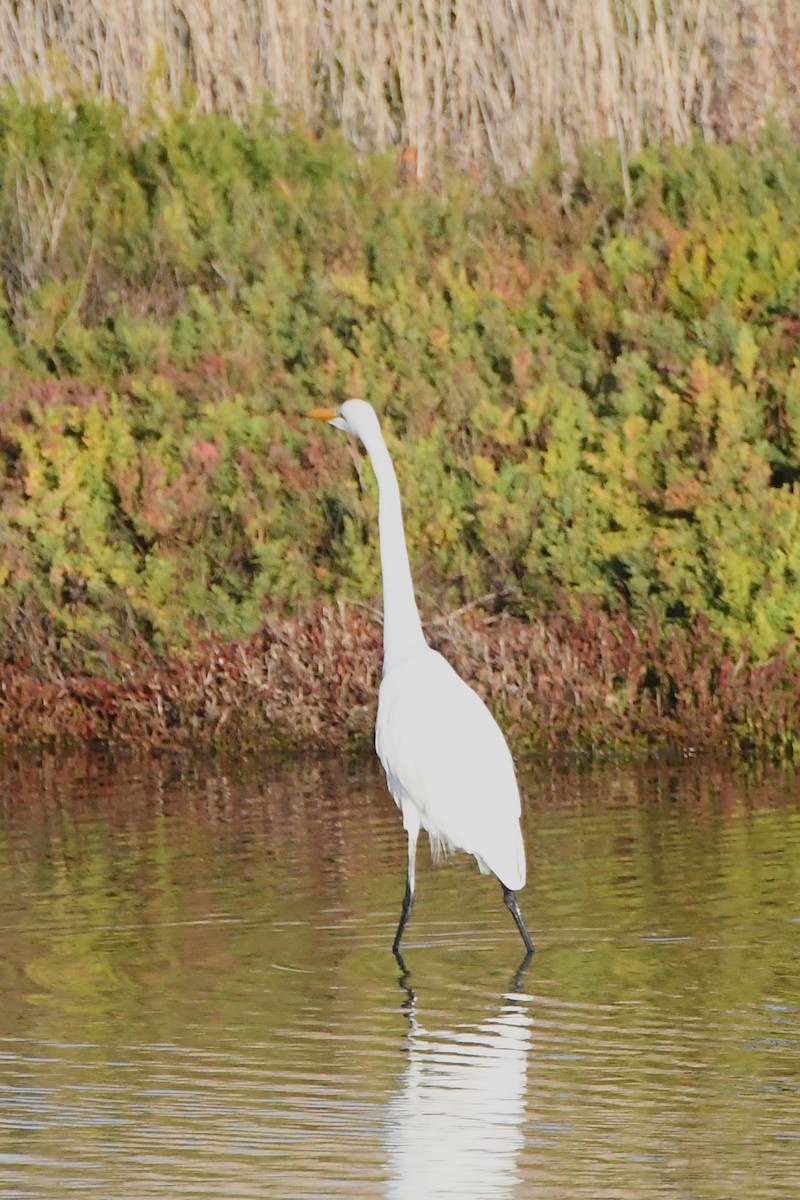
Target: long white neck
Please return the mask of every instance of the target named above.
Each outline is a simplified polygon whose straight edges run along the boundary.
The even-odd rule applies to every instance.
[[[378,483],[379,495],[379,528],[383,591],[384,620],[383,625],[384,657],[384,674],[396,663],[426,644],[416,603],[403,524],[399,486],[392,461],[380,431],[376,428],[364,441]]]

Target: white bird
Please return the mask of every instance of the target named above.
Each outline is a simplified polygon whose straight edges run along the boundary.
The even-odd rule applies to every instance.
[[[501,731],[488,708],[442,656],[426,643],[416,603],[403,525],[400,492],[394,468],[374,409],[362,399],[349,399],[337,410],[319,407],[308,414],[360,439],[368,453],[379,488],[379,528],[384,610],[383,631],[384,657],[375,736],[376,751],[386,773],[389,791],[401,811],[408,838],[408,874],[402,909],[392,948],[396,955],[414,902],[416,845],[421,827],[428,832],[434,859],[443,851],[462,850],[474,856],[482,872],[496,875],[529,955],[535,950],[521,914],[516,893],[526,882],[526,861],[520,825],[520,799],[512,757]]]

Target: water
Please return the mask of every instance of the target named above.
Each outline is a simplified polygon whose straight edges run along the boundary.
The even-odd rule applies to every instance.
[[[404,946],[407,976],[388,952],[404,884],[405,842],[396,811],[372,765],[325,762],[217,766],[184,760],[136,761],[45,757],[37,761],[0,760],[0,1191],[3,1197],[351,1197],[535,1197],[539,1200],[647,1200],[662,1196],[748,1200],[797,1196],[800,1177],[800,782],[793,774],[738,774],[709,764],[533,772],[523,779],[530,882],[520,900],[540,952],[519,976],[522,945],[496,885],[462,856],[435,868],[420,843],[417,902]]]

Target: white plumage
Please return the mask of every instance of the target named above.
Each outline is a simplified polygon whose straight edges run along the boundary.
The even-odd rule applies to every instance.
[[[520,800],[512,758],[500,728],[481,699],[425,640],[415,600],[404,533],[398,481],[374,411],[364,400],[345,401],[339,410],[316,409],[309,415],[322,419],[362,440],[369,456],[379,487],[379,526],[384,605],[384,663],[376,726],[376,749],[386,773],[389,790],[401,811],[409,842],[407,889],[393,948],[399,957],[399,944],[414,900],[416,844],[421,827],[428,832],[434,856],[458,848],[474,856],[481,870],[496,875],[529,954],[534,948],[519,909],[515,892],[525,884],[525,857],[520,825]]]
[[[376,729],[376,750],[385,770],[391,795],[404,813],[408,804],[417,809],[422,827],[429,834],[435,858],[441,848],[447,851],[457,848],[475,856],[483,873],[492,872],[514,891],[525,885],[525,859],[520,824],[520,800],[512,759],[500,729],[484,703],[441,655],[427,646],[385,674],[381,684]]]

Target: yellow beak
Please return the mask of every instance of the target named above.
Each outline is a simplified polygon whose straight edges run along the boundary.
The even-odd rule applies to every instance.
[[[332,421],[337,415],[336,409],[331,408],[317,407],[307,412],[306,417],[322,421]]]

